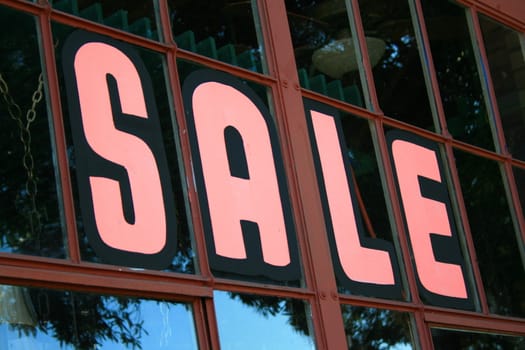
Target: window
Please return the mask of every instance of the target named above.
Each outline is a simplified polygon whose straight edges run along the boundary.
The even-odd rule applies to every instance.
[[[520,348],[525,330],[525,180],[523,111],[525,10],[520,1],[510,0],[499,7],[486,0],[358,0],[142,1],[0,0],[0,272],[0,348],[120,349],[238,349],[253,348],[336,349],[362,347],[377,349]]]

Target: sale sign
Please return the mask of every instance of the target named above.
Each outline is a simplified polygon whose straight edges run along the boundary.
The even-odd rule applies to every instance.
[[[157,269],[167,268],[176,252],[177,230],[175,206],[151,81],[140,56],[128,45],[97,35],[77,30],[66,42],[62,58],[68,96],[70,121],[75,151],[75,165],[83,224],[90,244],[101,259],[112,264]],[[213,272],[285,281],[301,280],[300,256],[277,130],[267,106],[248,84],[226,73],[201,68],[186,77],[182,91],[192,159],[192,175],[195,182],[209,263]],[[402,207],[410,250],[420,294],[425,302],[435,305],[472,309],[472,293],[467,282],[467,270],[454,220],[450,198],[437,144],[407,132],[395,131],[387,134],[391,163],[397,185],[397,195]],[[392,299],[404,299],[403,286],[397,252],[392,242],[367,236],[356,197],[356,184],[352,181],[353,171],[347,158],[340,118],[337,110],[313,101],[305,100],[305,111],[312,147],[314,158],[323,207],[332,260],[339,284],[352,293]]]

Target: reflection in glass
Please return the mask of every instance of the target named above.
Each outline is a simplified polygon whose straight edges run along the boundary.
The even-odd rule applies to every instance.
[[[516,167],[513,168],[513,169],[516,185],[520,199],[521,208],[522,210],[522,214],[525,219],[525,169]]]
[[[367,237],[376,238],[390,242],[395,246],[398,245],[394,241],[393,234],[385,199],[386,190],[383,186],[384,182],[381,178],[371,132],[372,131],[368,121],[348,114],[341,113],[341,124],[344,138],[342,147],[347,146],[344,151],[350,164],[352,172],[350,181],[354,182],[356,193],[355,193],[359,207],[354,209],[360,211],[363,222],[363,226]],[[351,293],[351,291],[345,290],[340,287],[340,292]]]
[[[258,21],[255,1],[233,1],[223,0],[211,1],[201,0],[181,1],[169,0],[170,16],[174,38],[179,48],[187,50],[253,71],[260,72],[266,70],[262,48],[262,42],[259,38],[258,27]]]
[[[494,22],[483,16],[479,16],[479,22],[482,30],[485,48],[489,64],[492,81],[498,105],[507,145],[510,153],[515,157],[525,161],[525,144],[522,139],[525,134],[525,44],[522,34]]]
[[[433,328],[431,330],[434,349],[439,350],[444,349],[467,350],[516,350],[525,348],[525,338],[518,336],[492,334],[484,333],[470,332],[458,330],[450,330]]]
[[[270,296],[266,296],[219,291],[214,291],[214,301],[221,349],[238,350],[250,349],[255,350],[271,349],[275,350],[302,349],[315,349],[314,341],[310,333],[309,318],[307,311],[307,305],[302,300],[292,299],[286,299]]]
[[[164,147],[170,172],[177,219],[177,238],[178,250],[171,264],[166,270],[177,272],[188,273],[195,273],[194,251],[192,245],[192,234],[189,227],[186,206],[186,200],[185,187],[182,186],[181,177],[182,166],[178,164],[178,140],[176,134],[176,127],[173,123],[174,113],[171,109],[168,88],[166,82],[163,56],[148,50],[135,47],[145,65],[151,79],[155,97],[156,106],[160,120]],[[76,177],[75,154],[69,123],[69,112],[66,106],[68,106],[61,64],[61,52],[63,44],[68,36],[74,29],[54,22],[52,28],[54,36],[58,42],[55,55],[57,62],[63,110],[69,159],[70,173],[73,184],[72,188],[76,206],[75,210],[77,215],[76,219],[81,256],[83,260],[104,263],[95,254],[90,246],[83,226],[81,213],[78,203],[78,194]]]
[[[57,194],[57,188],[46,102],[36,27],[36,23],[33,17],[0,6],[0,164],[0,251],[60,258],[65,258],[64,246]]]
[[[348,14],[344,0],[329,0],[315,1],[305,0],[297,1],[287,0],[286,4],[291,35],[301,87],[341,100],[364,107],[362,88],[359,75],[359,67],[353,40],[348,19]],[[368,43],[376,49],[370,51],[372,63],[378,62],[384,52],[385,43],[378,38],[370,37]]]
[[[412,349],[416,348],[411,332],[411,324],[410,315],[407,313],[367,307],[355,307],[348,305],[342,305],[342,312],[348,346],[349,349]]]
[[[385,53],[373,68],[373,74],[380,105],[385,115],[430,130],[434,130],[433,121],[417,44],[409,7],[408,0],[360,0],[359,5],[364,29],[367,36],[373,36],[384,41],[386,46]]]
[[[117,296],[110,296],[63,291],[59,291],[15,286],[0,285],[0,348],[13,350],[32,349],[109,349],[114,350],[137,349],[180,349],[189,350],[198,348],[191,306],[187,304],[157,300],[150,300]]]
[[[518,235],[515,231],[503,183],[499,165],[495,162],[460,151],[454,153],[471,231],[473,238],[480,270],[491,313],[514,316],[525,316],[525,271],[519,248]]]
[[[153,1],[143,1],[139,2],[122,0],[103,1],[91,0],[52,0],[52,6],[54,9],[66,12],[82,18],[96,22],[128,32],[154,40],[158,40],[159,36],[156,23]]]
[[[453,137],[459,140],[490,149],[494,149],[489,122],[476,61],[470,36],[465,10],[458,6],[446,1],[439,1],[423,0],[422,4],[425,16],[425,20],[442,101],[449,131]]]

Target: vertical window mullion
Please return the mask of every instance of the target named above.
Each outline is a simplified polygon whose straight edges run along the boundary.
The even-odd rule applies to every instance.
[[[354,39],[358,41],[357,52],[357,56],[360,67],[360,74],[363,87],[363,90],[366,106],[370,110],[379,114],[383,114],[379,102],[371,65],[369,60],[368,51],[366,43],[366,39],[361,17],[358,0],[347,0],[347,4],[350,3],[347,7],[349,9],[350,23],[351,28]]]
[[[270,72],[277,78],[278,82],[274,91],[278,131],[283,149],[283,157],[288,178],[290,196],[294,212],[305,280],[307,288],[317,292],[311,305],[315,339],[319,349],[337,349],[346,347],[345,334],[333,268],[331,264],[326,230],[312,155],[310,151],[310,143],[298,75],[294,64],[288,64],[295,61],[284,2],[259,0],[258,3],[269,68]]]
[[[76,224],[73,195],[71,181],[69,172],[67,148],[65,137],[65,132],[61,107],[59,85],[55,57],[55,45],[52,34],[51,27],[51,10],[48,8],[38,16],[39,28],[43,61],[43,66],[45,70],[44,76],[48,87],[47,92],[50,103],[50,110],[53,126],[53,135],[54,137],[53,148],[56,155],[56,161],[60,178],[59,183],[61,198],[61,204],[63,212],[62,219],[65,223],[69,259],[75,263],[80,263],[81,259]]]

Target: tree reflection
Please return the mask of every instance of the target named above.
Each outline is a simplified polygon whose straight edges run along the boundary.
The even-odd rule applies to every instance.
[[[383,349],[397,345],[403,345],[408,348],[412,347],[410,316],[406,313],[387,310],[363,307],[354,307],[342,305],[342,314],[349,347],[353,349]],[[284,299],[276,297],[237,293],[229,292],[229,297],[253,308],[263,316],[268,318],[278,315],[282,315],[288,318],[288,323],[296,331],[306,336],[311,336],[305,303],[301,300],[295,299]]]
[[[397,312],[382,309],[359,307],[352,307],[345,304],[342,308],[343,312],[343,319],[349,348],[354,349],[386,349],[393,346],[403,345],[408,348],[411,348],[410,318],[407,313]]]

